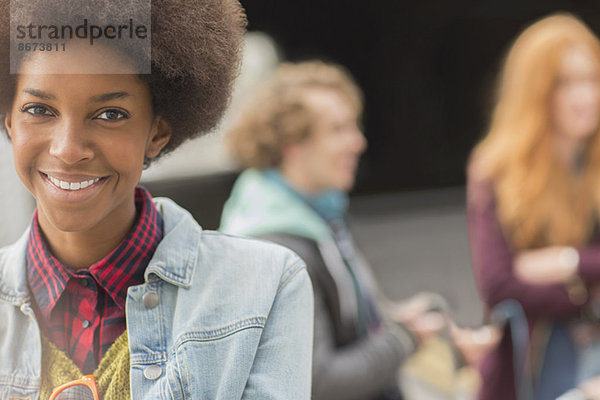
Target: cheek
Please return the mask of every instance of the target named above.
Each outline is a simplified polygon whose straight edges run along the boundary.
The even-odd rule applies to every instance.
[[[107,143],[103,153],[113,168],[119,172],[121,176],[126,175],[141,175],[144,160],[145,148],[145,141],[137,139],[129,139],[131,140],[121,141],[117,144],[113,143]]]
[[[331,158],[337,160],[346,160],[349,158],[354,158],[356,154],[355,147],[352,136],[347,134],[340,134],[329,143],[328,150]]]
[[[552,110],[552,119],[554,127],[557,130],[564,133],[567,133],[573,129],[574,125],[577,125],[577,120],[574,116],[574,108],[572,100],[566,94],[561,96],[557,96],[554,100]]]
[[[13,162],[16,173],[22,183],[31,193],[35,195],[35,191],[34,186],[36,170],[36,154],[40,153],[29,143],[25,141],[21,141],[17,138],[12,141],[13,155]]]
[[[564,94],[557,94],[553,100],[552,107],[553,114],[555,119],[562,120],[569,115],[569,100],[568,95]]]
[[[38,139],[40,136],[35,134],[35,129],[25,128],[17,125],[13,127],[11,138],[11,142],[13,150],[13,155],[15,166],[18,171],[26,167],[32,167],[32,165],[36,156],[41,153],[43,146]]]
[[[328,147],[327,156],[327,163],[332,175],[334,175],[339,179],[345,179],[349,172],[349,165],[353,159],[352,153],[348,151],[342,140],[338,140]]]

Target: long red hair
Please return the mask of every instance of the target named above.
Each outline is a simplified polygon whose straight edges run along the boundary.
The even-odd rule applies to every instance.
[[[515,41],[506,58],[500,79],[497,100],[488,134],[475,148],[472,154],[470,169],[476,171],[476,176],[492,182],[497,200],[497,211],[502,226],[512,245],[517,249],[523,249],[551,245],[582,245],[590,239],[600,207],[600,136],[596,131],[586,143],[580,172],[575,174],[556,158],[551,135],[551,110],[550,103],[565,53],[575,45],[587,49],[600,67],[600,43],[596,37],[580,20],[569,14],[556,14],[540,20],[527,28]]]

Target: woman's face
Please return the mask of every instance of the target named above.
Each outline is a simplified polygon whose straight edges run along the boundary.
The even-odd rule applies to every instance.
[[[366,147],[366,141],[358,125],[358,117],[357,113],[347,100],[335,90],[329,89],[312,89],[306,93],[306,101],[314,116],[313,127],[309,137],[301,142],[293,145],[296,168],[302,169],[301,173],[307,189],[313,192],[332,189],[347,191],[351,189],[354,183],[356,171],[359,159]]]
[[[592,53],[584,47],[571,47],[563,56],[552,100],[552,116],[553,130],[558,134],[566,138],[577,141],[583,141],[598,130],[600,118],[600,67]]]
[[[13,147],[15,167],[20,179],[36,199],[40,224],[43,230],[54,229],[66,232],[85,232],[101,226],[115,230],[124,223],[130,223],[134,209],[134,188],[140,177],[145,157],[154,157],[167,142],[169,137],[153,114],[149,89],[136,74],[101,74],[104,65],[127,62],[110,49],[99,46],[79,46],[74,42],[69,44],[69,50],[63,53],[36,53],[23,62],[18,78],[12,109],[8,114],[5,122]]]

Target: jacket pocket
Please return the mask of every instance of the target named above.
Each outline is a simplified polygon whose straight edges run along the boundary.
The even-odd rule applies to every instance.
[[[172,387],[173,392],[183,393],[185,399],[198,399],[202,398],[221,399],[232,399],[241,397],[252,366],[261,335],[266,321],[265,317],[256,317],[242,320],[214,330],[187,332],[178,338],[175,348],[175,370],[169,383],[178,387]]]

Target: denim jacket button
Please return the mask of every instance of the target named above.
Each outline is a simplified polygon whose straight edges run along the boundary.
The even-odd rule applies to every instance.
[[[155,380],[159,378],[161,376],[162,372],[162,368],[158,365],[152,365],[145,368],[144,373],[145,378],[149,380]]]
[[[157,306],[159,302],[159,297],[157,293],[152,291],[145,293],[142,298],[143,303],[145,307],[151,309]]]

